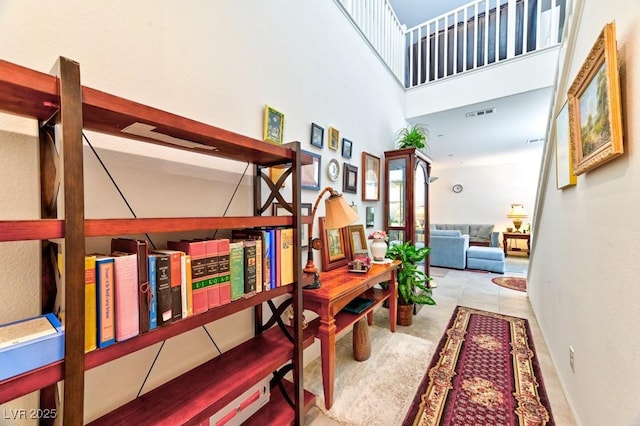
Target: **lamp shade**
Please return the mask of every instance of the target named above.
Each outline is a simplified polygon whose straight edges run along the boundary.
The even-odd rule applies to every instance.
[[[336,192],[332,192],[331,196],[325,200],[325,225],[326,229],[338,229],[349,225],[357,221],[358,215],[347,203],[343,196]]]
[[[511,219],[523,219],[528,217],[528,216],[524,208],[523,204],[511,204],[511,207],[508,213],[507,217]]]

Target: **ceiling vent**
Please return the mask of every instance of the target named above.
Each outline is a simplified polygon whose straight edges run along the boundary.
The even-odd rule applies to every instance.
[[[533,144],[542,142],[546,139],[542,138],[534,138],[532,139],[528,139],[526,142],[526,144]]]
[[[469,118],[478,116],[482,116],[494,114],[496,109],[495,107],[491,107],[493,108],[484,109],[467,113],[466,112],[466,117]]]

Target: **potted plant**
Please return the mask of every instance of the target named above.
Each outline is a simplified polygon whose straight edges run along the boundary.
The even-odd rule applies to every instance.
[[[402,244],[396,244],[391,246],[388,250],[386,256],[389,258],[399,260],[402,262],[398,269],[396,278],[398,291],[398,325],[411,325],[413,312],[414,304],[418,304],[435,305],[435,300],[431,297],[432,293],[432,289],[427,285],[432,278],[428,276],[418,267],[418,263],[424,260],[430,251],[429,247],[418,248],[409,241]]]
[[[396,134],[395,139],[395,144],[398,149],[413,148],[424,150],[428,148],[427,142],[428,134],[428,130],[425,125],[417,123],[418,124],[412,124],[399,130]]]

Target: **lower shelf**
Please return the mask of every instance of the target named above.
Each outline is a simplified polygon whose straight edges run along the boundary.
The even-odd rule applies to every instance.
[[[265,332],[145,394],[90,423],[92,425],[137,424],[162,424],[166,425],[189,424],[197,425],[206,420],[240,395],[247,389],[280,367],[293,357],[293,345],[276,326]],[[306,332],[302,343],[304,348],[313,344],[313,336]]]
[[[262,426],[269,425],[278,426],[293,425],[295,418],[294,411],[283,396],[279,389],[271,389],[271,396],[270,401],[243,424],[243,426]],[[303,413],[306,414],[312,408],[315,403],[315,395],[305,390],[304,393],[304,402]],[[285,379],[284,384],[289,395],[293,395],[294,389],[293,384]]]

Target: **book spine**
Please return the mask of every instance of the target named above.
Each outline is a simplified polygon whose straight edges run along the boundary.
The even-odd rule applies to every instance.
[[[256,289],[256,242],[253,240],[243,240],[244,250],[244,296],[247,297],[255,295]]]
[[[231,288],[231,300],[238,300],[243,296],[244,292],[244,246],[242,241],[238,241],[230,243],[229,248]]]
[[[125,238],[113,238],[111,241],[111,252],[123,252],[137,255],[138,283],[139,287],[138,302],[139,306],[138,309],[140,313],[139,318],[139,330],[141,334],[149,330],[149,310],[148,279],[148,261],[147,257],[149,253],[147,240],[140,240]]]
[[[226,304],[231,302],[230,266],[229,251],[229,245],[230,243],[229,239],[218,239],[218,273],[216,279],[216,284],[219,288],[220,304]]]
[[[115,288],[115,325],[116,329],[115,334],[116,341],[123,341],[136,336],[139,334],[139,310],[138,293],[139,295],[137,260],[137,254],[114,254]]]
[[[281,287],[281,260],[282,252],[281,254],[282,242],[282,229],[278,227],[275,231],[275,278],[274,287]]]
[[[192,282],[193,284],[192,277],[192,269],[191,256],[187,254],[185,256],[186,285],[187,303],[187,316],[192,316],[194,312],[193,311],[193,295]]]
[[[293,249],[294,249],[293,228],[286,228],[281,230],[281,251],[280,262],[281,276],[280,285],[282,286],[292,284],[294,280]]]
[[[275,229],[267,229],[269,244],[268,252],[269,272],[269,289],[274,289],[276,286],[276,240]]]
[[[114,300],[114,261],[112,257],[102,257],[96,259],[96,272],[97,292],[98,296],[97,303],[97,344],[99,348],[107,347],[115,342],[115,323]]]
[[[149,254],[148,257],[148,269],[149,287],[146,293],[148,297],[149,315],[149,329],[151,330],[157,328],[157,267],[156,269],[157,261],[157,255]]]
[[[172,304],[170,259],[168,255],[160,254],[156,254],[156,275],[157,297],[157,322],[158,326],[162,326],[171,323],[173,315],[172,312]]]
[[[207,286],[208,309],[216,307],[220,305],[220,301],[219,288],[216,284],[216,277],[218,273],[218,244],[217,240],[205,240],[205,246],[207,261],[207,281],[206,288]]]
[[[263,272],[263,252],[262,245],[263,247],[263,242],[262,238],[254,240],[256,241],[256,293],[259,293],[263,291],[263,280],[262,276]]]
[[[207,290],[208,284],[206,246],[204,241],[186,241],[169,241],[167,244],[169,248],[183,251],[189,255],[191,260],[191,281],[192,313],[197,314],[208,311],[208,295]]]
[[[96,302],[97,298],[96,291],[96,256],[86,256],[85,259],[85,353],[97,349],[97,332],[96,317]]]
[[[271,261],[270,257],[271,243],[271,233],[267,230],[263,230],[263,246],[262,251],[263,255],[262,260],[262,271],[263,291],[267,291],[270,290],[271,280]]]
[[[181,302],[182,318],[185,318],[189,316],[188,309],[187,283],[187,255],[183,252],[181,252],[180,260],[181,272],[180,290],[181,294]],[[189,269],[190,269],[190,264],[188,265]]]

